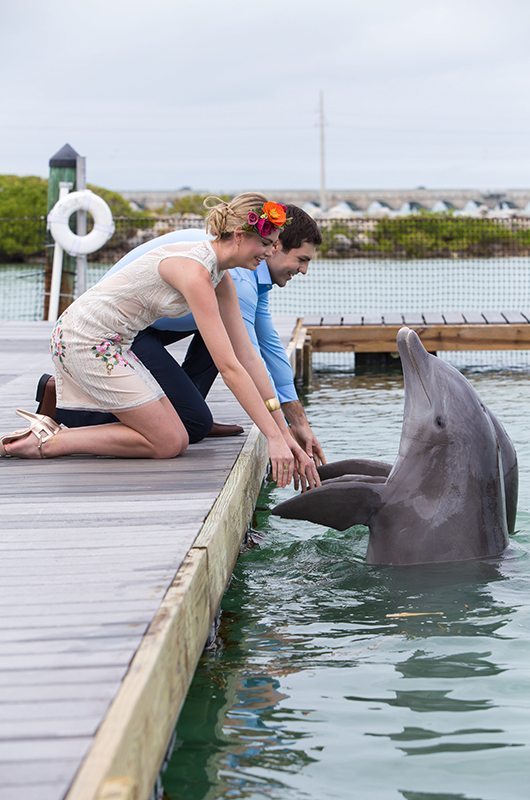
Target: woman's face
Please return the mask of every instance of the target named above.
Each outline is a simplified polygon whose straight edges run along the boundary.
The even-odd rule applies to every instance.
[[[239,258],[238,265],[248,269],[255,270],[263,259],[269,258],[273,254],[274,245],[279,236],[279,231],[276,229],[266,237],[262,237],[257,234],[251,233],[244,233],[241,239],[239,247]]]

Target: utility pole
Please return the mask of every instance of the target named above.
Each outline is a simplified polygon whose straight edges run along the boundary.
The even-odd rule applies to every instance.
[[[327,203],[326,200],[325,177],[325,146],[324,129],[325,125],[324,112],[324,98],[322,90],[320,93],[320,111],[319,116],[320,138],[320,205],[321,211],[325,211]]]

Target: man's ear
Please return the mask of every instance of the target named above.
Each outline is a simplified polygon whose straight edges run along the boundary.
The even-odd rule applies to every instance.
[[[282,252],[283,250],[283,248],[280,239],[278,238],[273,244],[273,250],[276,252]]]

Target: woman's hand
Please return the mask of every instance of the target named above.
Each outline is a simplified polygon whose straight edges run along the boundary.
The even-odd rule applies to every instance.
[[[298,444],[288,429],[284,433],[284,437],[294,457],[295,462],[294,479],[294,487],[297,491],[300,486],[303,493],[308,489],[312,489],[321,485],[321,481],[317,471],[314,459],[307,454]]]
[[[272,478],[280,488],[284,488],[292,481],[295,468],[295,458],[284,438],[280,434],[276,437],[268,439],[268,444],[269,456],[271,464],[271,474]]]

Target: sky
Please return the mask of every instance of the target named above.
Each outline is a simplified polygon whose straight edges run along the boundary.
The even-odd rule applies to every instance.
[[[320,182],[320,94],[323,98],[325,184],[328,189],[439,188],[472,188],[487,190],[530,187],[530,3],[526,0],[289,0],[127,0],[0,0],[0,103],[0,174],[47,175],[49,158],[67,142],[86,158],[88,181],[115,190],[176,190],[184,186],[215,192],[257,189],[318,189]]]

